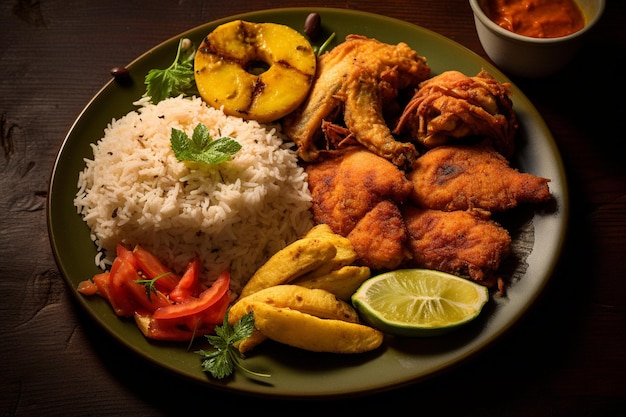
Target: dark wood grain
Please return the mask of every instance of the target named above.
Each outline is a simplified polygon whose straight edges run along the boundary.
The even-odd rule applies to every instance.
[[[136,357],[110,338],[76,306],[56,267],[46,232],[46,201],[49,177],[56,154],[69,128],[91,97],[110,79],[109,68],[127,63],[164,40],[197,25],[234,14],[281,6],[326,6],[367,11],[402,19],[443,34],[485,57],[477,37],[467,0],[395,1],[261,1],[137,0],[88,2],[13,0],[0,4],[0,324],[0,416],[90,415],[143,416],[210,414],[231,404],[234,415],[251,412],[300,415],[346,411],[354,415],[380,410],[425,415],[498,416],[626,416],[626,165],[622,151],[624,111],[625,83],[616,56],[623,56],[626,45],[626,2],[608,0],[606,14],[575,61],[558,76],[542,80],[512,79],[539,109],[555,137],[566,166],[571,196],[571,222],[563,259],[545,293],[533,310],[505,338],[476,358],[426,382],[367,397],[325,402],[278,401],[229,394],[187,383]]]

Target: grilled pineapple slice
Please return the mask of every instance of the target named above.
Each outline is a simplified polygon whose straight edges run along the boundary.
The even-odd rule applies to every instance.
[[[254,23],[241,20],[236,20],[219,26],[206,37],[198,49],[194,61],[195,80],[201,97],[210,105],[216,108],[222,108],[226,114],[264,123],[275,121],[295,110],[306,97],[312,84],[317,64],[316,56],[308,40],[296,30],[284,25],[272,23]]]

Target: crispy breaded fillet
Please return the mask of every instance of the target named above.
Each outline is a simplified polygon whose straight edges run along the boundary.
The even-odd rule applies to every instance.
[[[490,287],[495,286],[499,278],[496,272],[501,262],[510,252],[511,239],[509,233],[495,222],[489,219],[485,212],[477,211],[454,211],[450,212],[412,207],[404,207],[403,214],[409,235],[408,246],[413,257],[409,262],[411,266],[438,270],[458,275],[464,275],[477,282]]]
[[[407,255],[405,244],[408,237],[403,217],[397,204],[385,199],[379,203],[362,218],[347,236],[357,253],[360,264],[376,270],[395,269],[402,263]]]
[[[450,211],[476,208],[491,211],[503,211],[515,207],[520,203],[539,203],[549,200],[551,197],[548,185],[549,179],[539,177],[513,169],[505,158],[490,147],[478,146],[443,146],[432,149],[420,156],[414,165],[414,170],[406,176],[413,182],[412,199],[419,207]]]
[[[335,157],[316,164],[309,165],[305,168],[308,175],[309,186],[312,196],[312,209],[315,223],[327,223],[334,232],[346,237],[361,219],[381,201],[388,200],[395,202],[402,202],[406,200],[412,189],[412,184],[401,171],[389,161],[361,148],[352,148],[341,153]]]

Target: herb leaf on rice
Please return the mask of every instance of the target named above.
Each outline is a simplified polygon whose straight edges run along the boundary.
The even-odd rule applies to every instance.
[[[201,163],[209,165],[222,163],[227,161],[236,153],[241,149],[241,145],[236,141],[229,137],[224,137],[213,140],[209,130],[204,124],[199,123],[194,129],[191,139],[184,131],[172,127],[170,142],[176,158],[180,161],[188,161]]]

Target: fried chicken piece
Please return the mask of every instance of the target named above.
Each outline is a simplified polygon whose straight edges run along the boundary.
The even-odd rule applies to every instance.
[[[344,119],[346,126],[360,144],[372,152],[390,161],[400,167],[409,167],[418,155],[418,153],[413,143],[397,141],[392,134],[383,116],[383,102],[379,95],[379,87],[376,80],[365,69],[356,69],[346,81],[345,87],[340,95],[345,104]]]
[[[384,200],[389,200],[393,202],[402,202],[407,199],[412,189],[412,184],[406,177],[403,172],[387,160],[359,147],[343,151],[334,157],[305,167],[308,177],[309,186],[312,196],[312,209],[315,223],[327,223],[334,232],[346,237],[361,219],[379,203]]]
[[[450,212],[418,208],[413,206],[407,206],[402,209],[409,237],[408,245],[413,258],[408,262],[411,267],[434,269],[458,275],[467,276],[471,279],[490,288],[501,284],[497,271],[501,262],[510,252],[511,239],[508,232],[481,211],[454,211]]]
[[[519,171],[510,167],[508,160],[490,147],[480,146],[442,146],[430,150],[418,158],[411,172],[406,176],[414,183],[411,198],[419,207],[450,211],[454,210],[481,209],[493,212],[506,210],[515,207],[520,203],[539,203],[551,199],[548,184],[550,180]]]
[[[339,122],[345,109],[344,122],[356,140],[365,147],[375,153],[397,163],[399,166],[415,159],[418,153],[412,144],[398,143],[387,126],[383,112],[384,107],[397,98],[399,90],[415,87],[430,76],[430,69],[424,57],[420,56],[405,43],[392,45],[358,35],[349,35],[344,42],[321,56],[318,60],[317,72],[309,97],[299,108],[283,120],[283,132],[298,145],[298,155],[306,162],[316,161],[323,154],[331,153],[335,151],[325,139],[321,127],[323,121]]]
[[[337,150],[345,149],[352,146],[358,146],[358,143],[348,128],[333,123],[328,121],[324,120],[321,127],[325,137],[331,147]]]
[[[388,200],[384,200],[379,203],[362,218],[347,236],[357,253],[359,264],[369,267],[374,270],[395,269],[403,262],[407,255],[405,244],[408,237],[403,217],[397,204]]]
[[[415,140],[429,149],[442,145],[469,139],[482,139],[484,143],[489,144],[506,157],[509,158],[513,155],[515,147],[514,140],[518,125],[509,94],[510,84],[500,83],[484,70],[473,77],[469,77],[457,71],[446,71],[421,83],[393,130],[394,134],[408,133]]]

